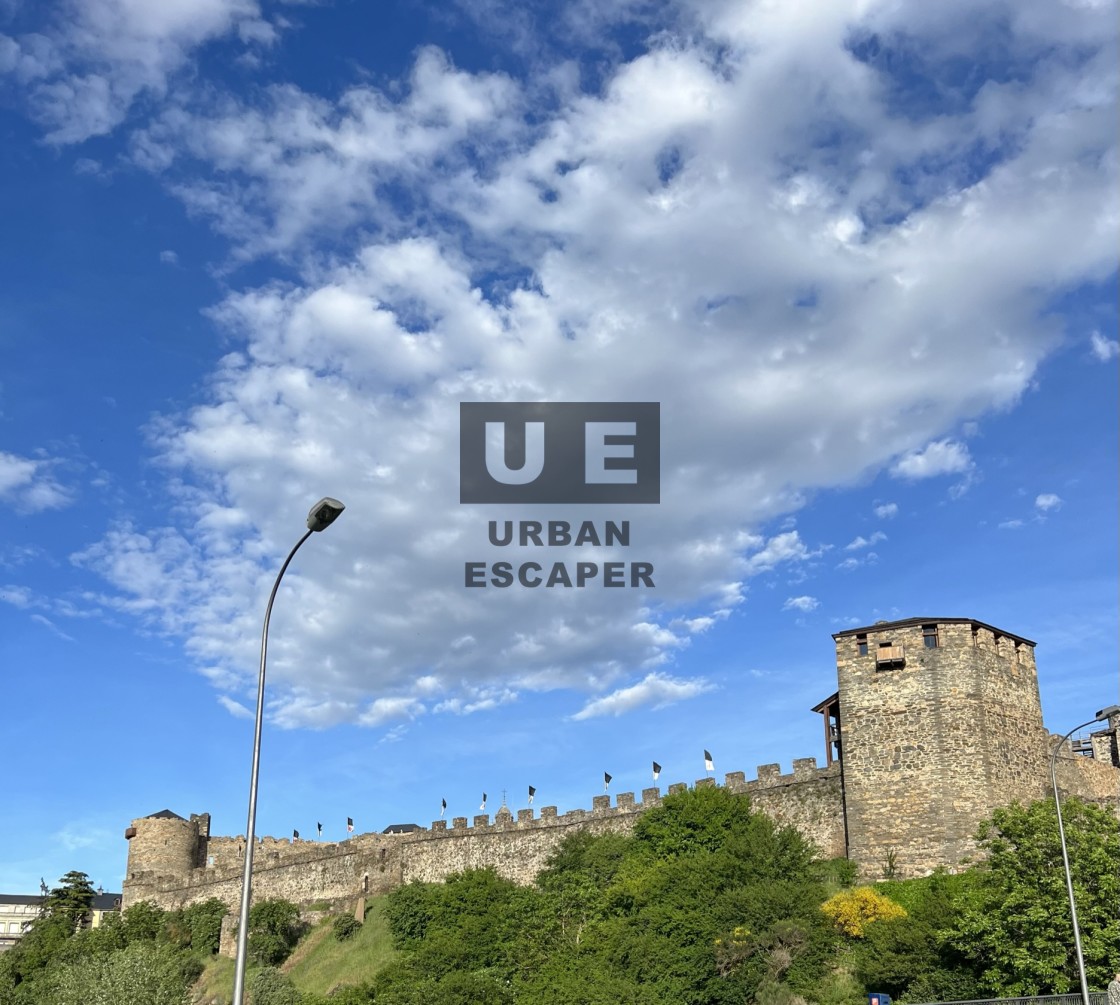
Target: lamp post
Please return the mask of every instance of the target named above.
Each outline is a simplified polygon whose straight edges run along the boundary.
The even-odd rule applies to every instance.
[[[232,1005],[243,1005],[246,962],[248,923],[255,835],[255,821],[264,699],[268,630],[273,603],[282,578],[297,551],[312,533],[324,530],[344,511],[344,504],[330,497],[324,497],[311,508],[307,518],[307,531],[292,548],[280,569],[273,586],[267,605],[263,624],[252,762],[242,892],[238,928],[233,996]]]
[[[1112,705],[1097,712],[1094,718],[1070,730],[1053,749],[1050,761],[1051,778],[1058,823],[1060,843],[1070,911],[1080,983],[1082,1001],[1083,1005],[1090,1005],[1090,1001],[1077,916],[1075,900],[1064,829],[1059,792],[1056,775],[1056,763],[1057,753],[1073,733],[1120,712],[1120,705]]]

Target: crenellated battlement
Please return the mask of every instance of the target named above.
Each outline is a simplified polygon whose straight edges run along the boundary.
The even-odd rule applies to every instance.
[[[254,856],[254,887],[260,896],[282,896],[300,903],[349,897],[362,892],[377,892],[414,879],[437,880],[467,868],[491,866],[509,879],[530,883],[565,836],[575,830],[596,833],[628,833],[642,813],[661,804],[663,797],[660,787],[648,787],[638,795],[630,791],[592,796],[591,806],[560,813],[557,805],[511,810],[503,806],[494,816],[479,814],[432,821],[430,827],[399,834],[358,833],[339,843],[259,836]],[[124,906],[145,898],[170,908],[216,895],[233,906],[238,899],[244,858],[244,837],[210,836],[208,815],[189,820],[144,818],[132,822]],[[836,769],[816,769],[814,758],[797,760],[792,774],[781,774],[778,764],[759,766],[756,779],[746,780],[744,771],[725,774],[723,784],[729,791],[747,794],[781,823],[803,823],[812,831],[814,822],[790,820],[782,807],[782,792],[792,786],[818,785],[816,829],[823,854],[843,854],[842,844],[837,845],[834,822],[840,818],[837,796],[828,785]],[[159,832],[159,855],[148,855],[152,833]],[[694,781],[696,789],[718,785],[714,776]],[[688,783],[669,784],[668,796],[688,790]],[[168,830],[177,836],[170,846],[166,839]]]
[[[793,826],[826,857],[850,857],[868,877],[881,875],[884,860],[901,876],[922,875],[939,866],[957,867],[975,857],[975,827],[991,810],[1014,799],[1031,800],[1049,791],[1049,752],[1058,739],[1043,730],[1033,642],[976,620],[910,618],[836,633],[837,692],[812,710],[823,714],[828,763],[820,768],[815,757],[795,758],[788,773],[777,763],[760,764],[750,778],[741,770],[724,775],[723,788],[743,795],[778,824]],[[663,802],[661,788],[592,796],[589,807],[560,812],[557,806],[530,807],[436,820],[427,828],[396,834],[363,833],[337,843],[261,837],[255,852],[254,892],[258,897],[279,896],[302,904],[343,899],[384,891],[411,880],[436,881],[463,869],[489,867],[517,882],[530,883],[568,833],[629,833],[643,813]],[[233,907],[240,899],[244,838],[211,836],[208,813],[184,818],[166,810],[131,823],[124,906],[145,898],[170,909],[214,896]],[[1119,714],[1089,739],[1091,757],[1073,751],[1068,742],[1058,753],[1059,788],[1115,807],[1120,784]],[[667,796],[688,790],[687,782],[668,784]],[[716,777],[695,780],[695,789],[718,785]]]

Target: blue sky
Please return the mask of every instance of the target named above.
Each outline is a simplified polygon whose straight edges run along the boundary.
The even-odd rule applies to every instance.
[[[112,890],[123,880],[129,820],[163,809],[212,813],[215,834],[243,830],[260,626],[268,590],[313,501],[329,493],[349,506],[336,525],[306,544],[286,577],[273,614],[258,833],[343,838],[348,815],[361,831],[449,816],[511,804],[587,806],[609,770],[614,792],[643,788],[656,758],[667,782],[702,777],[705,747],[721,773],[823,752],[814,704],[835,689],[831,633],[886,617],[971,616],[1036,640],[1046,725],[1062,733],[1117,698],[1117,188],[1115,3],[636,2],[307,4],[228,0],[76,0],[48,5],[0,0],[0,649],[7,761],[0,818],[0,890],[26,893],[74,868]],[[459,401],[660,401],[663,500],[658,506],[517,508],[458,504]],[[464,561],[501,558],[486,543],[486,521],[538,517],[631,520],[630,558],[656,564],[656,590],[465,590]]]

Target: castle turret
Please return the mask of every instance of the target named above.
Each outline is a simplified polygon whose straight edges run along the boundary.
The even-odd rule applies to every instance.
[[[864,875],[923,875],[939,865],[957,866],[974,856],[976,824],[999,806],[1041,798],[1046,791],[1048,745],[1043,723],[1032,641],[975,620],[955,618],[914,618],[853,629],[834,635],[837,656],[839,744],[847,819],[849,857],[859,863]]]
[[[193,815],[189,821],[166,809],[149,816],[134,820],[124,834],[129,841],[126,878],[123,888],[123,908],[143,899],[146,886],[160,886],[156,877],[184,877],[198,865],[203,843],[209,835],[209,814]]]

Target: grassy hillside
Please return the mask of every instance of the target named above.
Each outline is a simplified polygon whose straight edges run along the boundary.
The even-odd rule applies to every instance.
[[[334,938],[331,930],[332,920],[327,920],[310,933],[301,943],[283,968],[301,991],[324,995],[339,984],[353,985],[369,980],[397,955],[383,914],[384,898],[379,897],[368,900],[365,922],[359,932],[349,940],[341,943]]]
[[[287,973],[300,991],[326,996],[337,985],[356,985],[368,980],[397,955],[383,915],[383,897],[368,900],[365,922],[357,934],[345,942],[336,941],[332,931],[333,917],[326,919],[307,934],[281,969]],[[196,1001],[210,1005],[229,1005],[232,996],[234,960],[219,957],[211,960],[195,988]]]

